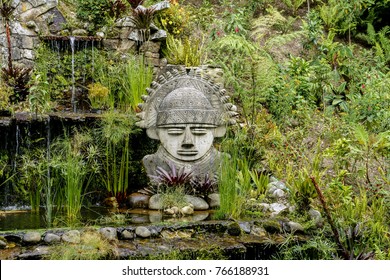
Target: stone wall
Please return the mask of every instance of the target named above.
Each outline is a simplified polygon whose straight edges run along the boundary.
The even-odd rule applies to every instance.
[[[12,58],[14,62],[18,62],[28,66],[32,66],[35,58],[35,49],[41,41],[41,36],[86,36],[88,32],[80,28],[72,31],[62,29],[66,23],[65,17],[59,8],[58,0],[14,0],[11,5],[15,9],[9,22],[10,26],[11,34]],[[129,17],[125,17],[117,21],[113,31],[106,34],[103,32],[98,32],[94,35],[101,38],[105,48],[118,51],[124,53],[132,52],[140,50],[154,66],[160,66],[160,50],[161,40],[165,40],[166,35],[165,31],[159,30],[153,26],[151,29],[151,36],[150,41],[146,46],[142,46],[142,42],[137,41],[137,33]],[[4,66],[8,58],[8,50],[4,20],[3,19],[0,28],[0,41],[1,61]],[[159,3],[158,9],[164,9],[170,6],[166,1]]]

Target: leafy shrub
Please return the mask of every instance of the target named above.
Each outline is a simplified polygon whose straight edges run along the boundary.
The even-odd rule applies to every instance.
[[[91,107],[94,108],[103,108],[107,106],[108,101],[109,89],[99,83],[93,83],[88,86],[88,97],[91,103]]]
[[[162,11],[156,16],[156,20],[158,25],[159,25],[170,34],[176,37],[182,36],[185,32],[185,30],[189,22],[190,15],[188,11],[182,6],[176,3],[170,5],[170,8]]]
[[[121,0],[79,0],[77,3],[77,17],[82,21],[90,23],[89,30],[93,31],[97,30],[107,24],[110,18],[118,18],[126,9],[126,8]]]
[[[179,65],[184,65],[187,67],[198,66],[201,64],[201,60],[203,55],[203,45],[202,40],[198,38],[192,37],[181,39],[175,39],[172,35],[168,35],[166,43],[166,49],[162,50],[169,63]]]

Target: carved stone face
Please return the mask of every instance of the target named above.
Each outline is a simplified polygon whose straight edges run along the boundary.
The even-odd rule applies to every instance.
[[[195,161],[201,158],[212,148],[214,137],[213,135],[215,126],[204,124],[170,124],[158,128],[157,132],[162,145],[167,152],[175,158],[184,161]]]

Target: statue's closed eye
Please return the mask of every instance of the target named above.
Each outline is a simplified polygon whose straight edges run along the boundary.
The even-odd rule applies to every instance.
[[[195,127],[196,128],[191,128],[191,132],[195,135],[203,135],[207,133],[207,129],[203,128],[199,128]]]
[[[183,134],[185,129],[183,128],[169,128],[168,130],[168,134],[173,135],[179,135]]]

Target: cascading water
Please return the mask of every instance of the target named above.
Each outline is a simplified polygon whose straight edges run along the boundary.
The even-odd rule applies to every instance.
[[[72,93],[71,102],[73,110],[73,112],[76,112],[77,110],[75,91],[75,69],[74,62],[75,44],[75,37],[71,36],[72,37],[69,37],[71,49],[72,55]]]
[[[51,179],[50,162],[51,158],[50,155],[51,149],[50,151],[51,137],[51,136],[50,115],[48,116],[46,124],[46,147],[47,167],[47,171],[46,188],[45,193],[46,191],[46,200],[45,204],[46,212],[46,218],[47,226],[51,227],[52,221],[52,212],[53,208],[52,201],[52,194],[51,190],[52,184]]]

